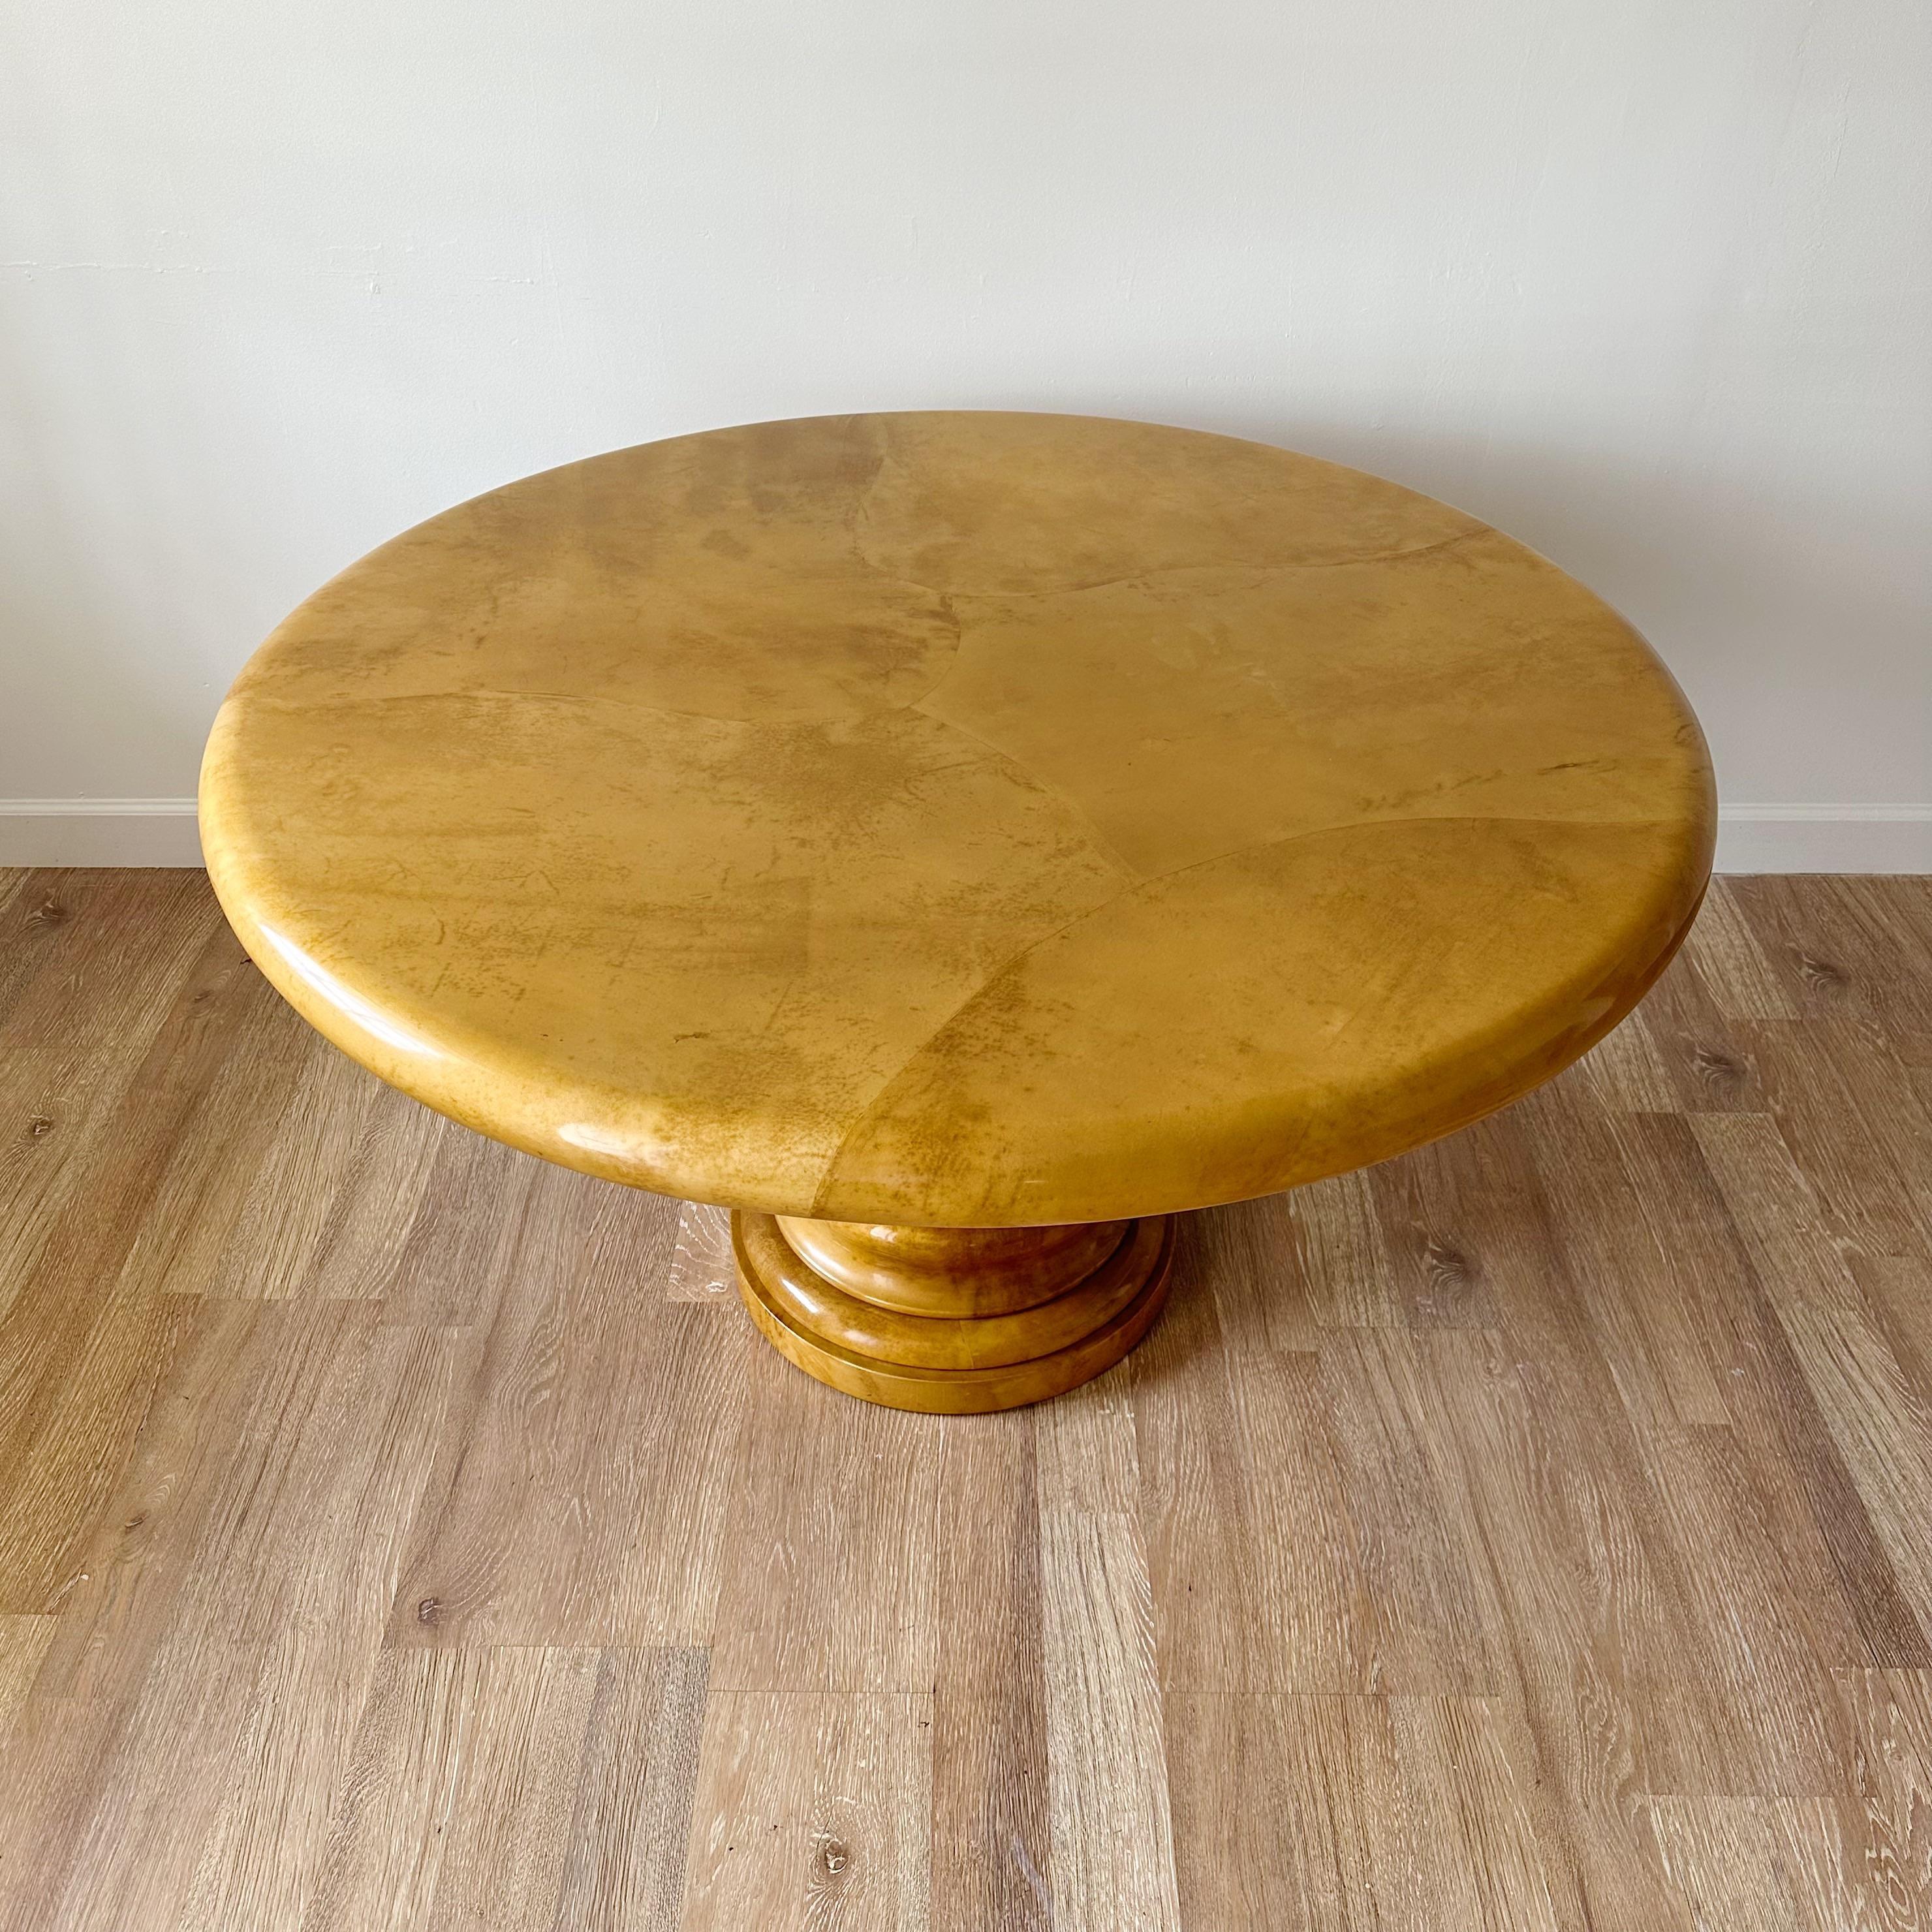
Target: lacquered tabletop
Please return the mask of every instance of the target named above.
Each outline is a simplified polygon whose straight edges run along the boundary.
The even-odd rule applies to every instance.
[[[1097,1220],[1198,1206],[1266,1192],[1389,1156],[1507,1103],[1588,1048],[1639,998],[1686,929],[1708,872],[1715,809],[1706,747],[1683,696],[1643,640],[1582,586],[1473,518],[1383,480],[1265,446],[1142,424],[1039,415],[946,412],[813,419],[722,430],[599,456],[478,497],[395,538],[319,590],[256,653],[219,714],[202,775],[202,840],[224,908],[268,978],[326,1036],[386,1080],[485,1132],[571,1166],[685,1197],[813,1217],[970,1226]]]

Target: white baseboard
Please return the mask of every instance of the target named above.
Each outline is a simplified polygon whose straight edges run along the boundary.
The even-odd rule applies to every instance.
[[[196,801],[191,797],[156,798],[0,799],[0,865],[12,866],[196,868],[202,863],[196,815]]]
[[[1717,869],[1729,872],[1801,872],[1932,873],[1932,805],[1814,805],[1734,803],[1721,808]],[[192,797],[140,799],[0,800],[0,866],[196,867],[202,862]]]
[[[1932,804],[1811,805],[1738,802],[1721,806],[1715,868],[1730,873],[1932,873]]]

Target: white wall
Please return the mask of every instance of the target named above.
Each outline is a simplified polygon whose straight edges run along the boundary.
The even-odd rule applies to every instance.
[[[0,646],[7,654],[0,742],[0,858],[148,856],[192,828],[140,812],[191,794],[201,739],[225,685],[260,634],[320,580],[398,527],[518,474],[610,446],[748,418],[893,406],[1042,406],[1144,416],[1265,437],[1367,466],[1453,500],[1546,551],[1621,606],[1664,650],[1705,717],[1718,759],[1733,863],[1932,864],[1932,57],[1922,0],[25,0],[0,14]]]

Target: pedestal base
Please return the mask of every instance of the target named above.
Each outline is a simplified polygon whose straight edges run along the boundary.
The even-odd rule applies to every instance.
[[[1124,1357],[1148,1331],[1167,1298],[1174,1242],[1170,1216],[1087,1226],[1007,1229],[906,1228],[787,1219],[740,1211],[731,1220],[740,1293],[765,1336],[798,1368],[848,1394],[891,1407],[936,1413],[977,1413],[1016,1407],[1058,1395],[1098,1375]]]

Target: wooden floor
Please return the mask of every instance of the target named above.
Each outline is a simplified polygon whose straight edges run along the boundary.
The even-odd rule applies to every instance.
[[[199,874],[0,874],[0,1923],[10,1928],[497,1928],[1126,1932],[1294,1928],[1891,1928],[1932,1924],[1932,880],[1732,880],[1714,892],[1686,953],[1635,1019],[1552,1088],[1474,1131],[1367,1174],[1192,1220],[1171,1311],[1150,1343],[1103,1382],[1040,1410],[962,1421],[898,1415],[836,1397],[784,1366],[726,1292],[718,1216],[551,1169],[440,1121],[360,1072],[279,1005],[225,932]]]

